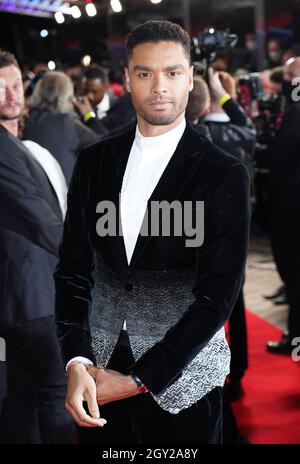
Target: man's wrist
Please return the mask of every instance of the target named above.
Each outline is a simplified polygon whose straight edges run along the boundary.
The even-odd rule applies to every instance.
[[[85,113],[83,117],[84,121],[86,122],[91,119],[94,118],[96,118],[96,115],[94,111],[89,111]]]
[[[66,372],[67,377],[69,373],[73,370],[78,370],[76,371],[84,370],[86,371],[88,366],[89,367],[91,366],[84,364],[80,362],[74,361],[76,362],[73,362],[68,365],[68,368]]]
[[[80,363],[84,365],[89,365],[93,366],[93,362],[90,359],[83,356],[76,356],[72,358],[68,361],[68,362],[65,367],[65,369],[66,373],[68,369],[71,364],[76,363]]]
[[[231,99],[230,95],[226,93],[226,94],[223,95],[219,100],[219,105],[222,106],[229,100]]]
[[[138,393],[144,393],[148,392],[148,389],[142,382],[134,373],[132,373],[130,374],[135,383],[136,383],[137,387]]]

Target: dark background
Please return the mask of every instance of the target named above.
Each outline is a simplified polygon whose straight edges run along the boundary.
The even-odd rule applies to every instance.
[[[223,29],[228,28],[239,35],[241,47],[246,33],[255,32],[254,9],[255,0],[190,0],[189,14],[185,16],[184,11],[185,0],[164,0],[159,4],[153,4],[148,0],[122,0],[123,11],[119,13],[111,13],[109,0],[94,0],[98,10],[97,17],[89,18],[84,14],[77,20],[67,17],[65,23],[58,25],[54,18],[44,18],[0,12],[0,47],[13,51],[21,62],[46,61],[53,59],[58,63],[74,64],[78,63],[83,55],[87,53],[100,63],[120,60],[123,53],[123,42],[127,33],[134,26],[149,19],[166,19],[175,21],[182,25],[193,35],[197,35],[206,27],[212,25],[217,28]],[[277,33],[276,29],[285,29],[284,33],[290,39],[300,43],[300,0],[265,0],[266,37]],[[49,36],[43,40],[40,36],[41,29],[48,29]]]

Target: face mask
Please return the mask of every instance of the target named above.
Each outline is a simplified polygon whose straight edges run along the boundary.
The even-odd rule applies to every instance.
[[[275,63],[276,63],[280,62],[281,54],[281,52],[279,51],[270,51],[268,55],[270,60]]]

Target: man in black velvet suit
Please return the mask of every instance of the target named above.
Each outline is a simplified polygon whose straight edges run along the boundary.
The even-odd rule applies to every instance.
[[[222,438],[221,389],[229,370],[230,355],[223,328],[240,290],[247,250],[249,222],[249,177],[244,165],[196,133],[185,121],[184,114],[193,79],[193,70],[190,60],[190,38],[179,26],[165,21],[150,21],[132,30],[127,39],[126,85],[137,114],[137,126],[104,140],[81,153],[74,171],[68,197],[68,209],[56,275],[56,304],[58,328],[67,364],[68,384],[66,407],[79,425],[84,441],[99,440],[103,443],[220,443]],[[83,428],[97,426],[97,438]],[[158,203],[162,207],[157,222],[154,218]]]
[[[1,50],[0,55],[0,332],[6,343],[7,391],[0,418],[0,443],[29,443],[34,414],[37,410],[42,443],[66,443],[71,441],[73,424],[64,408],[66,385],[64,372],[54,319],[54,291],[53,274],[57,260],[58,247],[62,232],[63,220],[57,197],[44,171],[18,138],[18,123],[24,103],[21,71],[13,55]]]

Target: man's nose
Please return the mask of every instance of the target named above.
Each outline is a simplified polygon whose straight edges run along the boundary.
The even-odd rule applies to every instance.
[[[164,79],[161,77],[157,77],[154,82],[153,84],[152,91],[153,94],[158,95],[166,94],[167,92],[167,88]]]
[[[6,101],[10,101],[14,100],[15,94],[15,93],[12,89],[7,86],[6,87]]]

